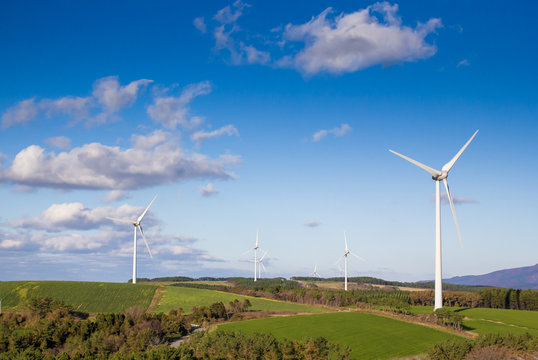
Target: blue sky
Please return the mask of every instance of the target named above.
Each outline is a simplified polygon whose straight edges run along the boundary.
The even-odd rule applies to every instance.
[[[537,263],[538,244],[534,224],[537,217],[536,163],[538,127],[538,64],[536,5],[499,2],[370,2],[314,1],[300,4],[278,1],[258,3],[242,2],[58,1],[54,2],[4,1],[0,7],[0,140],[0,280],[47,279],[125,281],[131,277],[132,228],[110,222],[105,216],[136,218],[155,194],[159,194],[143,224],[154,256],[151,260],[139,241],[139,277],[249,275],[251,266],[243,252],[253,246],[257,229],[260,233],[260,246],[267,251],[267,277],[311,274],[316,263],[321,276],[338,276],[337,259],[344,253],[343,232],[347,231],[351,249],[367,261],[350,261],[350,274],[375,276],[393,280],[433,279],[434,268],[434,183],[427,173],[388,152],[389,147],[438,169],[449,160],[477,129],[481,130],[450,173],[449,179],[465,247],[460,248],[448,204],[442,205],[443,273],[445,277],[480,273]]]

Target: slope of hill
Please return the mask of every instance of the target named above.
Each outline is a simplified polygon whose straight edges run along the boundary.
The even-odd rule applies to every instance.
[[[470,285],[477,285],[524,289],[538,289],[538,264],[532,266],[501,270],[482,275],[473,275],[457,277],[443,280],[451,284]]]

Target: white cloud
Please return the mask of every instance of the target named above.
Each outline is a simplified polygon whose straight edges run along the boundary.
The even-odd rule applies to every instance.
[[[128,192],[127,192],[123,190],[112,190],[107,193],[103,199],[104,203],[109,203],[119,201],[125,199],[129,197]]]
[[[57,136],[59,137],[54,137],[48,138],[44,140],[44,143],[50,146],[60,149],[69,149],[71,146],[71,139],[67,137],[63,136]]]
[[[378,64],[386,65],[428,58],[436,54],[436,47],[425,42],[425,37],[441,25],[441,20],[433,18],[429,20],[424,24],[419,24],[414,28],[401,25],[401,18],[397,16],[398,5],[391,5],[385,1],[349,14],[341,14],[330,20],[327,16],[332,13],[332,9],[328,8],[308,22],[300,25],[287,24],[282,37],[288,41],[301,42],[305,44],[304,48],[288,59],[288,63],[305,74],[313,74],[321,72],[327,72],[335,74],[357,71]],[[382,15],[384,20],[377,19],[375,13]]]
[[[233,3],[233,6],[227,6],[221,9],[214,15],[214,19],[222,24],[228,24],[236,22],[238,18],[242,15],[244,7],[251,6],[238,0]]]
[[[108,206],[91,209],[78,202],[72,203],[67,203],[53,204],[38,216],[32,217],[24,217],[13,221],[8,224],[12,227],[39,230],[43,230],[49,232],[57,232],[69,230],[90,230],[100,228],[104,226],[109,227],[116,227],[123,228],[125,224],[118,224],[105,217],[112,217],[129,220],[134,220],[144,211],[144,207],[137,206],[123,205],[117,208]],[[143,220],[148,224],[156,223],[150,211]]]
[[[201,122],[201,117],[189,117],[189,104],[196,97],[210,93],[212,89],[208,80],[200,83],[190,85],[184,88],[179,97],[167,96],[159,96],[154,99],[154,103],[148,107],[147,112],[150,117],[161,124],[168,129],[175,129],[179,126],[188,129],[198,126]]]
[[[150,135],[146,136],[133,134],[131,137],[131,141],[133,144],[134,148],[140,149],[147,150],[151,149],[158,145],[163,144],[171,138],[171,134],[167,132],[160,130],[154,130]]]
[[[5,111],[1,118],[2,126],[3,129],[13,126],[29,122],[33,120],[37,116],[39,112],[39,107],[36,105],[34,97],[30,99],[24,100],[9,108]]]
[[[319,221],[315,221],[315,220],[313,221],[309,221],[304,223],[304,226],[309,227],[318,227],[321,223]]]
[[[198,29],[201,33],[206,33],[207,31],[207,29],[204,18],[202,17],[198,17],[193,20],[193,24],[197,30]]]
[[[210,183],[205,186],[201,186],[199,189],[199,190],[202,195],[202,196],[207,197],[217,194],[218,194],[219,191],[216,189],[212,183]]]
[[[226,169],[226,166],[240,163],[240,157],[228,154],[224,154],[217,158],[210,158],[202,154],[196,153],[187,154],[172,140],[158,145],[152,149],[134,148],[122,149],[117,146],[109,146],[98,143],[92,143],[60,153],[49,152],[37,145],[32,145],[20,151],[15,157],[10,166],[0,169],[0,182],[7,182],[29,187],[43,187],[67,190],[72,189],[96,189],[127,190],[180,182],[188,179],[201,178],[230,179],[236,176]],[[137,144],[143,142],[139,137]]]
[[[138,97],[139,90],[154,81],[153,80],[143,79],[134,81],[125,86],[121,86],[117,76],[108,76],[110,77],[105,77],[98,80],[94,83],[94,89],[92,94],[103,107],[104,111],[108,113],[113,113],[118,111],[124,107],[132,104]]]
[[[466,59],[464,59],[460,61],[457,65],[457,67],[466,66],[470,66],[470,62]]]
[[[342,13],[332,17],[333,9],[328,8],[304,24],[287,24],[284,28],[278,27],[271,29],[270,36],[250,33],[236,24],[242,14],[244,6],[236,2],[233,6],[228,6],[218,11],[214,18],[218,23],[212,31],[215,41],[215,51],[228,51],[231,64],[236,65],[257,63],[277,67],[286,67],[293,68],[306,75],[312,75],[324,72],[335,74],[353,72],[377,65],[386,66],[429,58],[437,52],[435,45],[426,42],[426,37],[442,25],[440,19],[432,18],[425,23],[419,23],[414,27],[402,25],[402,20],[398,14],[398,5],[385,2],[379,2],[360,10],[348,14]],[[259,46],[255,46],[247,41],[259,41]]]
[[[312,140],[313,142],[317,142],[319,141],[328,135],[331,134],[335,136],[339,137],[343,136],[352,130],[352,128],[347,124],[342,124],[340,125],[342,126],[331,129],[328,130],[324,129],[317,131],[314,135],[313,133]]]
[[[19,240],[14,240],[6,239],[1,241],[0,242],[0,248],[5,249],[9,249],[18,248],[22,246],[23,244],[23,242]]]
[[[138,97],[141,89],[151,83],[153,80],[143,79],[134,81],[125,86],[121,86],[116,75],[97,79],[94,83],[92,96],[83,97],[67,96],[56,99],[45,98],[38,101],[34,98],[24,100],[7,109],[1,117],[2,125],[3,129],[13,126],[30,122],[34,120],[42,113],[47,119],[58,115],[70,117],[72,123],[84,120],[86,125],[92,125],[101,124],[113,119],[115,114],[122,109],[133,104]]]
[[[212,138],[221,136],[226,135],[230,136],[234,135],[239,136],[237,129],[232,125],[226,125],[216,130],[208,132],[201,130],[196,132],[191,135],[191,139],[199,143]]]

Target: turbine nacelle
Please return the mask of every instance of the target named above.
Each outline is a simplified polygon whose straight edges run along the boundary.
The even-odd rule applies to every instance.
[[[447,178],[448,176],[448,171],[441,171],[439,175],[434,175],[433,174],[432,179],[436,181],[441,181]]]

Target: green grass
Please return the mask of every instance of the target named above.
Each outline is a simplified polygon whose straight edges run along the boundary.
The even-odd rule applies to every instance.
[[[153,285],[117,283],[80,282],[68,281],[11,281],[7,282],[0,282],[0,299],[2,299],[2,309],[20,309],[30,297],[48,297],[62,301],[71,306],[77,311],[88,312],[119,312],[133,306],[139,306],[146,309],[150,304],[157,286]]]
[[[167,313],[172,309],[182,308],[184,313],[190,313],[193,307],[202,305],[208,306],[216,302],[222,302],[226,304],[235,299],[241,300],[248,299],[252,305],[251,310],[287,311],[290,312],[308,312],[312,313],[326,311],[322,308],[289,302],[278,301],[241,295],[213,290],[173,286],[166,286],[166,291],[163,295],[159,305],[152,310],[155,312],[162,312]]]
[[[532,311],[499,309],[481,308],[465,308],[451,307],[450,309],[457,311],[466,318],[463,323],[467,330],[480,334],[493,333],[500,333],[504,334],[511,333],[516,333],[518,334],[527,332],[534,335],[538,335],[538,311]],[[434,310],[432,306],[412,306],[411,311],[416,314],[430,313]]]
[[[239,331],[248,333],[263,332],[272,333],[276,338],[301,339],[308,337],[317,337],[321,336],[332,342],[349,346],[352,350],[351,359],[386,359],[409,356],[424,353],[435,343],[449,339],[457,338],[456,336],[426,327],[366,313],[352,312],[345,313],[336,313],[283,317],[277,317],[236,322],[220,325],[219,330]]]

